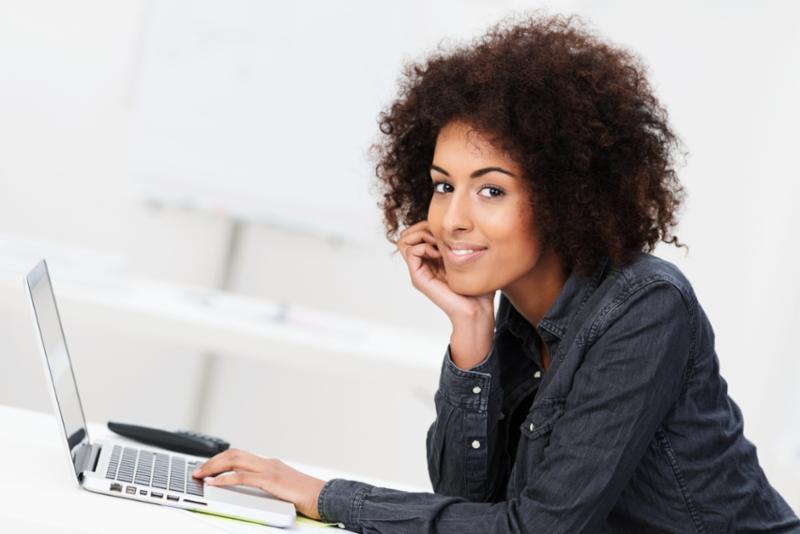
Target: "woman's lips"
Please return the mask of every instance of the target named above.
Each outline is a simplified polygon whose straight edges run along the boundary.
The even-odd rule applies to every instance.
[[[448,262],[459,266],[467,264],[472,262],[482,256],[486,249],[476,250],[474,253],[458,255],[454,253],[450,247],[446,247],[446,255]]]

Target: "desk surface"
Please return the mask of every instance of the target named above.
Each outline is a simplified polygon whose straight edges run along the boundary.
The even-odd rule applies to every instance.
[[[110,497],[81,490],[73,481],[58,434],[54,416],[39,412],[0,405],[0,428],[4,429],[0,446],[0,463],[3,475],[0,481],[0,530],[5,532],[90,533],[155,533],[288,532],[284,529],[276,529],[215,518],[178,509]],[[371,477],[354,475],[308,465],[282,458],[284,462],[306,473],[326,480],[332,478],[349,478],[387,487],[416,491],[429,491],[429,489],[378,480]],[[89,434],[98,438],[113,435],[104,425],[89,423]],[[331,534],[348,532],[337,528],[316,529],[299,522],[296,531],[325,531]]]

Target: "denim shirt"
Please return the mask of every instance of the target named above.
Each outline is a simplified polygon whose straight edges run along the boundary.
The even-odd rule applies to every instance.
[[[369,533],[436,533],[440,534],[629,532],[634,533],[800,532],[798,517],[769,483],[759,464],[755,447],[743,434],[742,411],[728,395],[714,346],[714,332],[687,279],[674,264],[642,251],[628,264],[619,267],[604,259],[589,278],[570,275],[553,305],[534,328],[501,294],[492,348],[483,362],[467,371],[454,365],[447,346],[435,398],[436,417],[426,437],[428,469],[434,493],[401,491],[344,479],[328,480],[319,495],[318,507],[322,520],[343,523],[348,530]],[[546,343],[552,358],[546,373],[543,368],[540,343]]]

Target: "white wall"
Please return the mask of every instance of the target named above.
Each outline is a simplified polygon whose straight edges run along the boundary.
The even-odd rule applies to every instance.
[[[800,433],[797,429],[799,353],[790,334],[800,318],[800,287],[795,274],[798,223],[792,217],[792,204],[798,196],[795,125],[799,117],[798,8],[790,2],[693,4],[670,4],[658,13],[635,2],[573,3],[596,22],[601,32],[643,54],[676,128],[692,153],[681,175],[690,195],[678,236],[692,247],[689,256],[663,245],[657,253],[676,262],[687,273],[715,329],[722,371],[746,417],[745,434],[757,444],[764,470],[797,510],[800,506]],[[133,196],[125,173],[131,94],[143,5],[141,1],[0,2],[0,232],[116,255],[131,272],[176,283],[215,286],[220,280],[228,223],[211,215],[150,211]],[[232,353],[218,360],[203,429],[272,456],[289,457],[425,486],[424,433],[433,418],[432,393],[438,378],[396,368],[366,365],[348,370],[348,377],[334,371],[335,362],[312,369],[266,363]],[[444,350],[449,334],[447,319],[411,287],[402,259],[389,256],[390,246],[377,250],[335,245],[279,230],[249,224],[243,232],[233,278],[234,291],[418,328],[421,334],[439,336]],[[98,331],[82,321],[78,307],[62,311],[89,418],[135,420],[174,427],[190,424],[199,359],[191,349],[120,332]],[[0,402],[49,410],[21,291],[5,293],[0,311]],[[141,380],[153,380],[150,391],[165,391],[170,382],[149,372],[156,366],[181,375],[176,392],[162,396],[142,393]],[[295,349],[275,345],[264,349],[276,354]]]
[[[147,209],[132,193],[125,168],[131,90],[143,2],[92,2],[0,2],[0,69],[4,74],[0,100],[0,234],[47,241],[59,248],[102,252],[121,259],[130,272],[168,281],[214,287],[219,283],[230,224],[211,215]],[[290,458],[425,485],[424,433],[433,418],[432,396],[438,378],[398,369],[348,369],[349,380],[327,370],[269,366],[234,354],[215,370],[204,428],[273,456]],[[410,288],[402,259],[390,256],[391,246],[379,251],[342,247],[296,235],[251,226],[243,231],[241,257],[233,276],[236,290],[326,309],[416,327],[441,335],[443,349],[430,357],[440,362],[449,335],[446,317]],[[191,425],[200,358],[191,350],[119,331],[96,331],[66,302],[61,309],[83,398],[90,420],[134,420],[173,427]],[[49,410],[22,290],[3,292],[0,379],[0,402]],[[369,430],[361,438],[352,430],[319,445],[317,439],[337,436],[342,413],[350,413],[348,424]],[[365,406],[362,399],[381,394],[393,418],[380,420],[378,405]],[[241,387],[249,377],[284,377],[269,389],[257,380],[250,389]],[[396,463],[369,454],[369,450],[396,450]],[[298,349],[275,346],[264,351],[292,350],[294,358],[301,358]],[[261,414],[257,425],[237,414]],[[274,276],[277,287],[257,288]],[[401,391],[386,386],[400,383],[412,373]],[[395,431],[398,435],[391,445],[382,441]],[[165,371],[162,379],[151,372],[155,367]],[[252,248],[260,248],[256,262]]]

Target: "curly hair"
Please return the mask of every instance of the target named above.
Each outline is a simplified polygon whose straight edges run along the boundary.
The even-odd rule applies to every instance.
[[[626,264],[638,250],[653,251],[659,240],[689,249],[670,234],[685,193],[672,166],[672,150],[682,143],[667,124],[667,113],[658,102],[646,78],[646,67],[630,52],[609,45],[584,28],[585,22],[577,16],[546,16],[537,11],[516,22],[512,16],[503,19],[470,44],[449,51],[441,46],[421,63],[405,63],[397,99],[379,114],[380,140],[370,147],[377,162],[375,170],[387,240],[395,244],[401,225],[408,226],[426,218],[433,191],[429,174],[438,133],[449,121],[461,120],[486,136],[522,167],[524,184],[534,207],[534,221],[545,245],[553,247],[568,269],[586,276],[606,254],[615,264]]]

